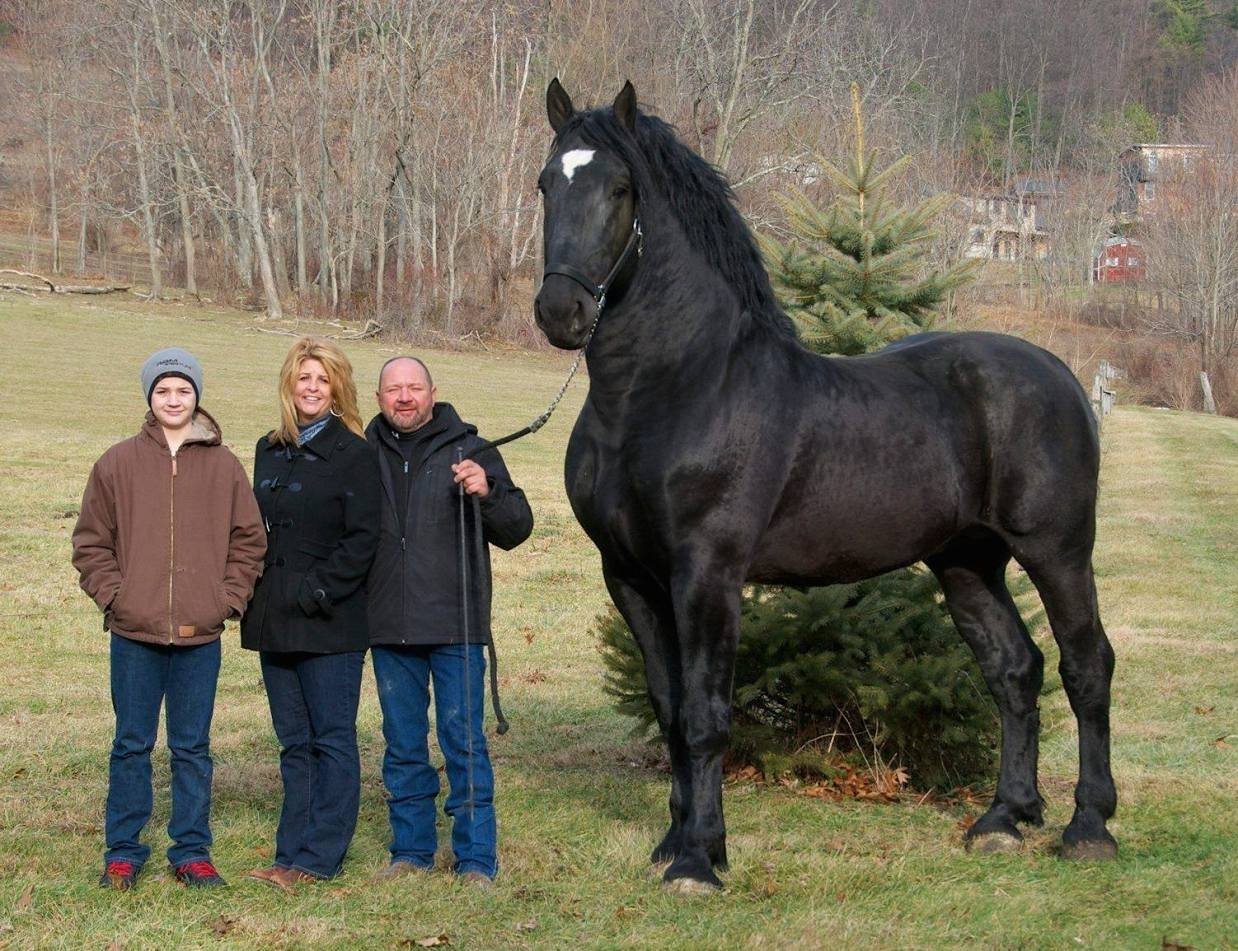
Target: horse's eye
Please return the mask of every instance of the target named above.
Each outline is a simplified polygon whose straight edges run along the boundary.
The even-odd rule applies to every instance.
[[[616,186],[612,189],[611,196],[612,199],[617,200],[624,198],[629,193],[629,189],[627,185],[621,184]]]

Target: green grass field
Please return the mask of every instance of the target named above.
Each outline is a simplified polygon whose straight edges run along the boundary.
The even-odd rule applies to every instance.
[[[1120,409],[1106,423],[1097,563],[1102,613],[1116,652],[1113,758],[1121,802],[1112,830],[1122,846],[1119,860],[1108,864],[1067,864],[1054,851],[1071,809],[1076,755],[1074,725],[1060,689],[1046,696],[1041,773],[1048,820],[1018,855],[972,856],[963,851],[960,827],[974,807],[821,802],[785,789],[734,783],[725,792],[732,865],[723,894],[691,900],[662,893],[645,858],[665,827],[668,780],[608,706],[589,623],[606,603],[596,556],[573,520],[562,487],[561,456],[586,383],[577,382],[548,428],[504,451],[511,470],[529,494],[538,525],[526,546],[496,557],[495,622],[510,734],[491,741],[499,789],[501,878],[488,894],[460,885],[447,873],[377,884],[388,835],[379,771],[382,746],[378,706],[368,671],[358,724],[363,758],[362,812],[350,856],[340,878],[284,896],[242,874],[269,861],[280,798],[276,751],[255,655],[240,649],[235,628],[228,631],[215,722],[214,857],[232,887],[207,893],[183,890],[163,865],[168,787],[166,750],[156,754],[156,813],[146,834],[154,852],[137,890],[123,895],[98,889],[109,733],[108,640],[69,563],[70,535],[89,465],[108,445],[135,432],[144,409],[137,368],[154,348],[175,344],[191,348],[206,365],[205,404],[221,422],[227,443],[250,465],[254,440],[276,422],[274,379],[292,338],[263,333],[250,315],[198,308],[0,295],[0,552],[0,857],[0,947],[416,947],[433,939],[457,948],[561,947],[1160,948],[1163,941],[1204,949],[1238,943],[1238,768],[1238,657],[1238,421],[1161,411]],[[493,437],[519,427],[542,409],[561,381],[567,354],[426,353],[442,397]],[[381,342],[346,342],[369,407],[378,365],[394,351]],[[1040,630],[1051,667],[1057,655]]]

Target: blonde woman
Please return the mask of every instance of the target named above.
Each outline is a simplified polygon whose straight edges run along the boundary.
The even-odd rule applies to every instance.
[[[355,727],[363,662],[368,640],[365,580],[377,545],[380,503],[376,455],[363,438],[351,364],[338,346],[309,336],[298,340],[284,361],[279,380],[280,424],[257,443],[253,486],[269,537],[265,570],[242,622],[242,647],[258,651],[275,732],[281,745],[280,760],[284,794],[273,865],[249,873],[285,890],[296,883],[330,878],[338,873],[354,831],[359,805],[360,769]]]

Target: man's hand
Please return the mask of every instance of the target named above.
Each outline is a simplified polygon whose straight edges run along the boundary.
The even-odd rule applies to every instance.
[[[485,471],[475,460],[465,460],[452,465],[455,483],[462,485],[466,493],[483,498],[489,494],[488,480]]]

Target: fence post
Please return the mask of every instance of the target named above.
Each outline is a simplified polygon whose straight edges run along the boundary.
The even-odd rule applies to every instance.
[[[1094,376],[1091,395],[1091,404],[1099,427],[1103,426],[1104,419],[1112,410],[1116,402],[1116,392],[1107,385],[1112,380],[1120,378],[1124,375],[1121,370],[1106,361],[1101,361]]]

